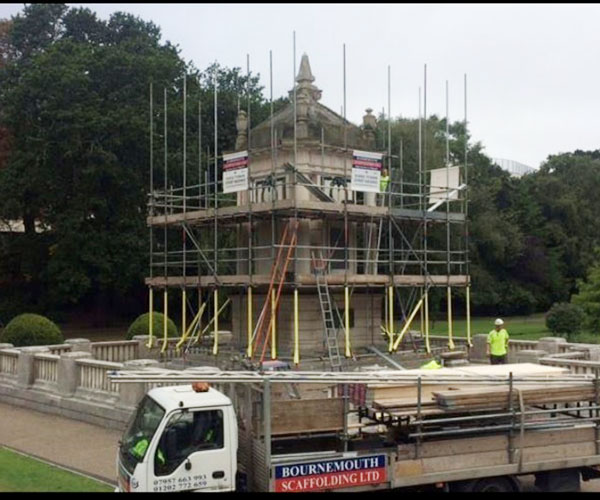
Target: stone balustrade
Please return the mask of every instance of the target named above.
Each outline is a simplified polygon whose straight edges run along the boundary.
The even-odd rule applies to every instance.
[[[118,384],[112,383],[108,378],[108,372],[119,370],[123,368],[123,364],[119,363],[82,358],[84,359],[77,359],[75,363],[77,367],[78,375],[78,383],[77,390],[80,390],[97,393],[98,392],[107,393],[114,396],[119,394]]]
[[[17,366],[19,351],[12,348],[12,344],[0,344],[0,376],[11,378],[16,378],[17,372]]]
[[[59,345],[15,348],[10,344],[0,344],[0,401],[50,413],[55,413],[108,427],[122,429],[138,402],[150,388],[167,384],[132,383],[122,384],[111,383],[108,377],[109,372],[116,370],[140,369],[151,370],[158,368],[162,363],[180,356],[175,347],[180,338],[168,338],[166,351],[161,353],[162,339],[154,337],[151,349],[147,347],[148,336],[136,336],[130,341],[104,342],[91,342],[86,339],[70,339]],[[600,345],[567,343],[565,339],[546,337],[536,341],[509,340],[509,362],[537,362],[547,365],[569,368],[572,373],[595,374],[595,370],[600,370]],[[486,354],[487,334],[477,334],[472,337],[473,346],[469,348],[465,337],[457,337],[453,339],[457,350],[467,351],[471,362],[488,362]],[[448,346],[448,336],[429,336],[432,348],[445,350]]]
[[[51,384],[56,384],[58,379],[58,363],[60,356],[56,354],[44,353],[35,353],[33,359],[33,375],[34,383]]]
[[[50,354],[56,355],[60,355],[64,352],[70,352],[72,348],[73,347],[69,344],[57,344],[59,345],[54,345],[44,346]]]
[[[129,341],[120,341],[96,342],[91,344],[91,351],[93,359],[110,362],[117,362],[121,363],[139,358],[139,342],[135,340]]]

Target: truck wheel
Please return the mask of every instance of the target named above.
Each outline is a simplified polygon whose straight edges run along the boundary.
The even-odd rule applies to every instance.
[[[493,477],[452,483],[450,490],[458,492],[516,492],[520,491],[519,484],[516,479],[509,477],[501,477]]]

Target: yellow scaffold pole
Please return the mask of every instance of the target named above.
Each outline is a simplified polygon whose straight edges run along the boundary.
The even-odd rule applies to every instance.
[[[149,323],[148,334],[149,338],[146,346],[149,350],[152,346],[153,340],[153,289],[151,286],[149,289]]]
[[[404,326],[398,335],[393,345],[393,350],[397,350],[401,342],[403,337],[408,330],[417,312],[421,310],[422,312],[422,305],[424,301],[424,297],[423,295],[409,316]]]
[[[218,291],[216,287],[213,293],[214,313],[214,338],[213,351],[213,355],[217,355],[218,353],[218,296]]]
[[[392,352],[394,341],[394,321],[393,290],[393,286],[388,287],[388,298],[389,306],[388,304],[389,318],[389,329],[388,327],[389,335],[389,341],[388,352]]]
[[[184,332],[180,340],[176,345],[176,350],[179,351],[180,347],[185,341],[196,326],[196,324],[200,325],[200,320],[206,307],[206,303],[203,303],[200,308],[197,314],[192,321],[189,326]]]
[[[472,347],[471,336],[471,328],[470,305],[470,286],[469,284],[466,288],[466,318],[467,336],[467,340],[469,347]]]
[[[427,289],[426,289],[424,297],[425,305],[424,318],[425,334],[426,352],[429,353],[431,352],[430,344],[429,339],[429,318],[428,297],[428,293]]]
[[[252,313],[253,315],[252,306],[252,287],[248,287],[247,294],[247,333],[248,339],[247,354],[248,358],[252,358],[252,334],[253,330]]]
[[[344,289],[345,295],[344,299],[345,305],[344,317],[345,325],[345,355],[347,358],[351,357],[350,338],[350,309],[349,290],[347,286]]]
[[[453,339],[453,327],[452,308],[451,287],[447,287],[447,305],[448,327],[448,337],[449,335],[448,345],[450,350],[454,350],[455,346]]]
[[[187,315],[186,304],[186,290],[184,287],[182,290],[182,317],[181,321],[182,327],[181,329],[182,333],[182,339],[185,338],[185,335],[187,323],[186,313]],[[177,351],[179,348],[179,341],[176,347]]]
[[[276,341],[276,296],[275,289],[272,289],[271,300],[271,319],[272,319],[271,323],[272,327],[271,334],[271,359],[274,360],[277,358]]]
[[[299,318],[298,311],[299,307],[298,290],[296,287],[294,290],[294,353],[293,360],[295,365],[298,365],[300,360],[299,345]]]
[[[163,294],[163,308],[164,312],[163,323],[163,344],[160,352],[163,353],[166,351],[168,344],[168,339],[167,341],[168,333],[167,323],[168,319],[168,292],[166,287]]]
[[[194,343],[198,342],[200,337],[206,333],[215,320],[215,317],[219,317],[218,316],[229,303],[230,299],[228,298],[222,306],[221,306],[217,312],[216,316],[212,318],[208,324],[207,324],[201,332],[200,330],[194,339]]]
[[[420,311],[420,333],[422,337],[424,334],[424,308],[421,308]],[[425,289],[421,288],[421,297],[424,297],[424,290]]]

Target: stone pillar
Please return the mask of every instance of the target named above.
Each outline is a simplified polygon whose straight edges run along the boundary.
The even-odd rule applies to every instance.
[[[470,351],[470,360],[473,361],[487,361],[488,357],[486,353],[487,349],[487,342],[488,334],[477,334],[473,336],[473,346]]]
[[[72,345],[71,352],[91,352],[91,343],[89,339],[79,338],[69,339],[65,341],[65,344]]]
[[[157,349],[153,351],[147,347],[147,344],[149,339],[149,335],[136,335],[131,339],[138,342],[138,356],[137,354],[138,359],[152,359],[156,357]]]
[[[560,337],[544,337],[539,339],[538,340],[536,348],[539,350],[545,351],[550,354],[559,354],[559,344],[565,344],[567,339]]]
[[[134,383],[125,383],[119,384],[119,401],[118,406],[131,408],[136,406],[144,396],[146,391],[146,384],[143,382],[136,382]],[[140,370],[150,368],[158,368],[159,364],[158,361],[150,359],[138,359],[124,362],[121,371],[134,370]]]
[[[514,357],[514,363],[539,363],[540,359],[548,356],[548,352],[543,350],[523,350],[517,352]]]
[[[49,350],[40,345],[39,347],[25,347],[20,350],[17,362],[17,383],[19,387],[27,388],[31,386],[35,380],[34,365],[34,357],[35,353],[46,352]]]
[[[80,351],[62,353],[58,362],[57,384],[59,393],[63,396],[71,396],[74,394],[78,384],[78,372],[76,362],[77,359],[83,359],[81,358],[91,359],[92,355],[90,352]]]

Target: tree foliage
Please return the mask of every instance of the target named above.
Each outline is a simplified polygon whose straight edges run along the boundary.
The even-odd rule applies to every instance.
[[[580,306],[573,304],[564,302],[562,303],[555,303],[550,309],[546,315],[545,323],[548,329],[555,334],[564,334],[571,335],[580,332],[586,315]]]
[[[214,181],[214,83],[216,78],[218,103],[218,155],[233,149],[236,135],[235,119],[239,108],[249,111],[252,126],[268,118],[270,110],[257,76],[215,62],[202,71],[182,60],[176,46],[162,40],[158,25],[119,11],[104,21],[88,8],[73,8],[63,4],[29,4],[11,20],[0,20],[0,191],[0,221],[24,220],[25,233],[0,236],[0,283],[13,289],[12,299],[0,298],[0,318],[19,313],[15,298],[29,310],[44,311],[75,306],[140,310],[144,291],[143,276],[147,273],[148,231],[145,225],[147,191],[150,186],[149,91],[153,88],[153,187],[183,184],[183,81],[187,86],[186,167],[188,185]],[[579,285],[579,297],[591,292],[592,275],[582,282],[595,260],[594,249],[600,245],[600,150],[575,152],[549,156],[538,172],[516,179],[492,163],[480,142],[473,142],[463,122],[449,123],[450,164],[463,164],[465,147],[468,153],[469,255],[474,314],[503,315],[547,311],[553,303],[568,301]],[[405,192],[418,194],[418,121],[400,117],[391,120],[391,145],[387,144],[388,120],[381,116],[376,132],[377,149],[393,151],[392,182],[405,182]],[[445,166],[446,121],[434,115],[422,121],[424,170]],[[445,241],[443,231],[433,228],[430,235],[432,243]],[[284,97],[274,102],[275,112],[288,101]],[[233,232],[219,237],[235,238]],[[169,172],[165,180],[165,157]]]
[[[573,295],[571,300],[575,304],[579,305],[585,311],[586,315],[585,326],[589,329],[596,333],[600,333],[600,264],[597,263],[590,267],[585,280],[578,280],[578,293]]]
[[[154,92],[155,156],[162,160],[164,152],[160,126],[163,120],[163,88],[167,98],[169,184],[180,185],[182,176],[182,113],[183,75],[187,75],[188,183],[198,183],[198,142],[192,139],[198,135],[198,101],[202,110],[202,144],[212,156],[213,91],[212,76],[216,73],[219,90],[219,152],[233,148],[238,97],[248,93],[252,115],[257,119],[265,118],[265,108],[257,76],[242,75],[240,68],[228,69],[215,64],[201,72],[183,62],[176,47],[162,41],[159,27],[126,13],[115,13],[105,22],[87,8],[69,8],[62,4],[31,4],[11,20],[0,25],[0,189],[7,194],[0,199],[0,220],[24,220],[25,233],[2,239],[2,276],[25,288],[28,300],[42,309],[94,302],[100,309],[126,302],[134,290],[143,293],[141,285],[147,266],[148,232],[145,226],[146,196],[149,186],[149,88],[151,82]],[[155,161],[154,182],[161,186],[164,180],[162,161]],[[3,144],[9,142],[10,149],[3,157]],[[36,233],[36,223],[47,230]],[[203,165],[207,160],[207,153],[200,158]]]

